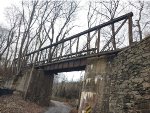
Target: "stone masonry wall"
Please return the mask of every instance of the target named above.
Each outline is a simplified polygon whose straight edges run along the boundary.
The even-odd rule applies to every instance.
[[[7,82],[5,85],[6,88],[14,89],[16,90],[15,93],[22,95],[24,98],[36,103],[42,106],[49,106],[52,92],[52,88],[54,75],[44,71],[45,70],[39,69],[33,69],[33,71],[31,67],[31,69],[24,69],[26,70],[22,71],[21,76],[19,76],[17,80],[13,79]]]
[[[11,79],[6,81],[4,85],[5,88],[14,89],[18,92],[22,93],[21,94],[21,95],[25,93],[27,89],[27,84],[30,79],[30,70],[29,69],[24,71],[23,71],[20,76],[19,75],[16,80],[16,77],[11,78]]]
[[[110,113],[150,113],[150,37],[146,37],[142,42],[138,43],[131,47],[129,47],[123,51],[118,54],[117,57],[115,57],[112,63],[112,69],[111,80],[109,104],[109,109]]]
[[[87,105],[91,107],[92,113],[150,113],[150,37],[146,38],[142,41],[131,46],[118,53],[109,55],[104,55],[100,57],[88,59],[88,63],[86,67],[85,74],[85,79],[83,84],[80,102],[79,113],[84,113]]]

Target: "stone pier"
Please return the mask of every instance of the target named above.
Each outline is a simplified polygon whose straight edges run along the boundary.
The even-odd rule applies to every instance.
[[[51,97],[53,84],[54,74],[49,74],[49,73],[42,70],[34,70],[33,74],[32,74],[29,82],[28,87],[25,93],[25,99],[28,99],[42,106],[49,106]]]
[[[20,74],[17,80],[14,79],[6,83],[5,87],[13,89],[15,89],[17,94],[19,93],[21,95],[26,99],[36,103],[42,106],[49,106],[52,92],[52,88],[53,84],[54,74],[51,74],[41,69],[24,69],[26,70],[22,71],[21,76]]]
[[[111,60],[116,56],[114,55],[103,56],[95,58],[88,59],[88,64],[85,71],[85,78],[83,86],[83,90],[82,90],[80,102],[79,113],[81,113],[85,112],[85,109],[87,104],[91,106],[93,113],[108,113],[109,109],[109,99],[110,83],[110,79],[111,65]]]

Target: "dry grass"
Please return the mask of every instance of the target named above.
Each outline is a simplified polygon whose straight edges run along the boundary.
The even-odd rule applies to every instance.
[[[72,113],[77,113],[79,112],[75,109],[73,109],[69,112]]]
[[[46,108],[43,108],[31,102],[27,102],[23,100],[20,96],[12,95],[4,95],[6,96],[1,96],[0,99],[0,113],[44,113],[45,109]]]

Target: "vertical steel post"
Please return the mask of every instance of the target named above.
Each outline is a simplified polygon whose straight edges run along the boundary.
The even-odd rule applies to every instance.
[[[79,37],[77,37],[77,41],[76,52],[76,56],[77,56],[79,45]]]
[[[70,54],[72,54],[72,44],[70,39]]]
[[[115,27],[113,22],[112,27],[112,43],[114,50],[116,50],[116,46],[115,35]]]
[[[90,54],[90,51],[88,51],[90,48],[90,32],[88,32],[87,41],[87,54]]]
[[[100,29],[99,28],[98,33],[97,46],[97,53],[101,52],[100,51]]]
[[[128,35],[129,41],[129,45],[132,45],[133,41],[132,26],[132,16],[129,16],[128,19]]]

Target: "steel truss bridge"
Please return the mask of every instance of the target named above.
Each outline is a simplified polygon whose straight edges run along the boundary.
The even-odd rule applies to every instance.
[[[124,26],[127,31],[126,42],[127,40],[128,45],[125,46],[129,46],[132,45],[133,41],[132,32],[132,19],[133,13],[131,12],[129,13],[124,15],[94,27],[74,35],[47,46],[40,49],[27,54],[21,57],[21,60],[25,62],[23,67],[29,67],[33,66],[38,69],[43,69],[52,73],[62,72],[80,70],[84,70],[87,64],[87,58],[96,57],[103,55],[111,54],[115,54],[123,48],[119,48],[117,44],[119,43],[116,40],[117,35],[122,28]],[[104,30],[108,32],[110,36],[104,38]],[[14,59],[14,64],[17,64],[18,60],[18,58]],[[101,40],[105,39],[105,41]],[[120,33],[124,33],[124,30],[123,32]]]

